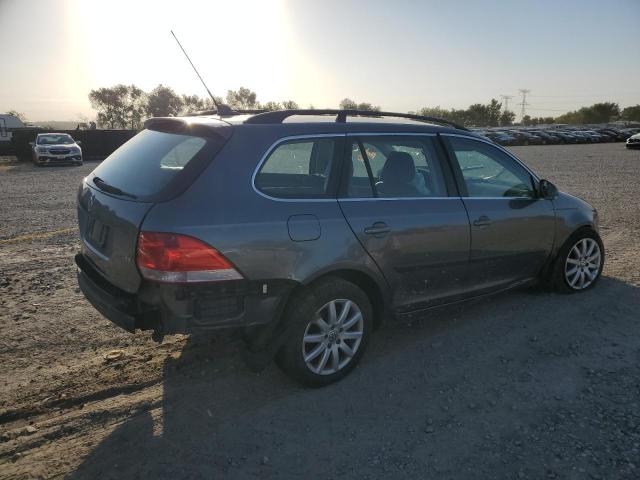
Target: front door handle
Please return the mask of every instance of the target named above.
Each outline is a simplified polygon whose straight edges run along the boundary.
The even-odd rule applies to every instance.
[[[364,233],[368,235],[383,235],[391,231],[390,227],[384,222],[375,222],[373,225],[364,229]]]
[[[473,225],[480,228],[487,227],[491,225],[491,221],[489,217],[485,215],[483,215],[477,219],[473,221]]]

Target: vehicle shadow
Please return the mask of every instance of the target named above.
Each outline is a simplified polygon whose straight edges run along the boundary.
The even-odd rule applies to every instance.
[[[515,452],[512,446],[527,425],[536,425],[562,405],[581,398],[586,369],[598,369],[613,347],[635,351],[640,333],[636,313],[640,307],[640,288],[613,278],[603,277],[597,287],[579,296],[520,291],[432,311],[408,320],[387,323],[375,334],[363,364],[341,382],[322,389],[304,389],[292,383],[272,365],[260,374],[252,373],[242,364],[238,344],[231,341],[213,349],[208,341],[190,340],[179,357],[165,360],[162,401],[159,407],[128,418],[92,451],[70,478],[273,478],[398,477],[445,474],[449,478],[512,478],[523,469],[538,478],[547,475],[547,466],[556,462],[558,471],[570,471],[573,455],[555,458],[554,453],[523,442]],[[592,433],[583,428],[572,434],[593,443]],[[615,368],[615,361],[609,361],[608,370]],[[494,446],[501,454],[492,457]]]

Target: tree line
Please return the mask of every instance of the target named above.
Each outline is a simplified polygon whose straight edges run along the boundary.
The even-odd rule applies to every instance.
[[[470,105],[467,109],[446,109],[439,107],[423,107],[416,112],[420,115],[438,117],[457,123],[464,126],[487,127],[508,126],[513,125],[515,118],[515,113],[507,110],[502,111],[502,103],[492,98],[488,104],[482,104],[478,103]]]
[[[640,105],[631,106],[621,109],[617,103],[611,102],[594,103],[591,107],[583,107],[578,110],[568,112],[555,118],[555,123],[585,124],[594,123],[606,123],[615,120],[621,120],[640,121]]]
[[[572,111],[556,117],[533,117],[527,114],[522,118],[520,124],[526,126],[542,124],[591,124],[606,123],[618,120],[640,121],[640,105],[631,106],[621,109],[617,103],[613,102],[598,103]],[[488,104],[474,104],[465,109],[443,109],[439,107],[428,107],[420,109],[418,113],[422,115],[441,117],[469,127],[486,127],[509,126],[513,125],[515,121],[515,113],[510,111],[502,110],[502,104],[493,98]]]
[[[150,92],[146,92],[134,85],[119,84],[114,86],[95,89],[90,91],[89,98],[92,108],[97,112],[96,120],[99,127],[114,129],[140,129],[145,119],[151,117],[184,115],[199,111],[216,109],[212,100],[195,95],[178,94],[172,88],[160,84]],[[412,113],[441,118],[469,127],[493,127],[514,125],[516,116],[514,112],[502,109],[502,103],[492,98],[488,104],[475,103],[464,109],[449,109],[438,107],[423,107]],[[519,124],[530,125],[559,123],[576,124],[603,123],[619,120],[640,121],[640,104],[622,109],[614,102],[601,102],[555,117],[533,117],[526,114]],[[256,92],[242,86],[238,90],[228,90],[225,101],[220,97],[215,97],[218,103],[225,103],[233,108],[246,110],[255,109],[267,110],[296,109],[300,107],[293,99],[281,102],[269,101],[262,103],[258,100]],[[368,102],[357,102],[349,98],[344,98],[339,104],[339,108],[372,111],[380,111],[380,107]],[[23,113],[11,111],[15,115],[25,120]],[[308,109],[314,109],[312,104]]]
[[[184,115],[199,111],[215,109],[213,102],[210,98],[205,98],[194,95],[179,95],[172,88],[160,84],[150,92],[146,92],[134,85],[124,85],[120,84],[110,87],[104,87],[89,91],[89,99],[92,107],[97,113],[96,119],[99,126],[103,128],[118,129],[140,129],[145,118],[154,117]],[[218,103],[226,103],[234,109],[261,109],[266,110],[295,109],[299,108],[297,103],[291,100],[280,102],[269,101],[263,104],[258,101],[256,93],[245,87],[240,87],[237,91],[228,90],[225,102],[219,97],[215,97]]]

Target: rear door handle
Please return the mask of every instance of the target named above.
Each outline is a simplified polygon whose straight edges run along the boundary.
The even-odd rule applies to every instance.
[[[484,215],[473,221],[473,225],[477,227],[487,227],[492,224],[490,218],[485,215]]]
[[[373,225],[364,229],[364,233],[368,235],[383,235],[391,231],[390,227],[384,222],[375,222]]]

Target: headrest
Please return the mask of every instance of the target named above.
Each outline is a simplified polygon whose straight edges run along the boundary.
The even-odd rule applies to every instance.
[[[410,183],[414,179],[415,173],[415,164],[411,154],[404,152],[394,151],[389,154],[380,174],[380,179],[386,184]]]

